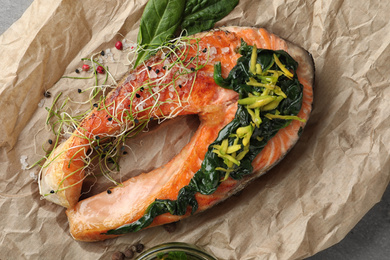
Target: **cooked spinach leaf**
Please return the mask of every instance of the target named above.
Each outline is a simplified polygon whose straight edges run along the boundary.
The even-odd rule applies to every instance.
[[[191,35],[199,32],[208,30],[214,27],[214,24],[223,18],[231,12],[235,7],[238,4],[239,0],[187,0],[184,12],[184,16],[183,21],[181,25],[182,29],[187,30],[188,34]]]
[[[153,52],[152,50],[158,47],[163,43],[171,39],[174,34],[181,24],[183,11],[184,11],[186,0],[149,0],[141,18],[137,42],[142,49],[139,52],[134,67],[138,66],[143,61],[150,57]]]

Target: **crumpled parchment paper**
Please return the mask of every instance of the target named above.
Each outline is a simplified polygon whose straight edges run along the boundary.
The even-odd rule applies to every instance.
[[[148,248],[163,242],[178,241],[193,243],[202,247],[220,259],[298,259],[310,256],[340,241],[372,206],[379,201],[389,182],[389,166],[390,134],[389,130],[390,92],[388,76],[390,47],[390,26],[387,19],[390,8],[388,1],[335,0],[329,1],[292,1],[268,0],[256,1],[242,0],[232,13],[216,25],[229,25],[262,27],[308,50],[312,54],[316,64],[316,78],[313,113],[300,140],[284,160],[268,173],[255,181],[239,194],[205,212],[180,222],[175,232],[167,233],[161,226],[103,242],[91,243],[76,242],[71,238],[64,208],[40,199],[36,179],[39,168],[23,169],[32,164],[44,154],[41,147],[50,148],[47,140],[54,135],[44,128],[47,112],[44,107],[49,107],[58,93],[79,101],[86,97],[77,93],[77,89],[85,89],[93,85],[93,81],[59,79],[64,75],[75,75],[74,70],[82,65],[81,59],[102,50],[111,49],[112,59],[105,61],[117,81],[129,68],[126,64],[126,54],[113,48],[116,41],[125,39],[128,44],[136,40],[140,18],[146,1],[78,1],[62,0],[50,1],[36,0],[21,18],[0,37],[0,119],[0,246],[0,259],[110,259],[112,253],[140,241]],[[132,149],[123,162],[120,179],[163,164],[183,147],[197,126],[196,118],[182,118],[162,125],[132,141]],[[80,110],[86,107],[73,102],[72,111]],[[52,93],[50,99],[43,96],[45,91]],[[156,130],[160,138],[156,142]]]

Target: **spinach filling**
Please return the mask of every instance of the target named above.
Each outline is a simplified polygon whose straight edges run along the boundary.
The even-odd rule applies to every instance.
[[[253,172],[252,162],[265,146],[270,139],[281,129],[289,125],[292,120],[303,120],[297,117],[301,108],[303,93],[303,87],[299,82],[296,72],[298,64],[286,51],[276,51],[261,49],[247,45],[243,40],[239,51],[242,56],[238,59],[237,64],[231,71],[226,79],[221,76],[221,63],[216,63],[214,70],[214,81],[222,87],[233,90],[239,93],[238,108],[234,119],[221,130],[216,140],[209,146],[200,170],[196,172],[188,185],[182,188],[179,192],[177,200],[155,200],[147,209],[145,213],[139,220],[112,230],[107,231],[106,235],[118,235],[137,231],[150,225],[156,216],[166,213],[174,215],[185,215],[189,206],[193,215],[198,208],[198,203],[195,197],[196,192],[209,195],[216,191],[220,183],[229,177],[238,180]]]

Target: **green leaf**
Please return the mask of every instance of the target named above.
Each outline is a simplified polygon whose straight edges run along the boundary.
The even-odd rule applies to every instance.
[[[239,0],[188,0],[185,7],[184,13],[184,17],[183,21],[181,25],[182,29],[186,29],[189,35],[191,35],[203,31],[211,29],[215,26],[213,25],[231,12],[235,7],[238,4]]]
[[[181,23],[186,1],[184,0],[149,0],[142,15],[140,23],[140,27],[138,35],[137,43],[143,50],[139,51],[134,67],[136,67],[148,58],[153,52],[153,50],[171,38],[179,27]]]

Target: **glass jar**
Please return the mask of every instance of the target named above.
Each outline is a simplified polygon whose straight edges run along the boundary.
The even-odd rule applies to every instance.
[[[175,242],[167,243],[156,246],[147,250],[137,257],[136,260],[196,260],[217,260],[216,258],[207,253],[202,249],[194,245],[189,244],[185,243]]]

